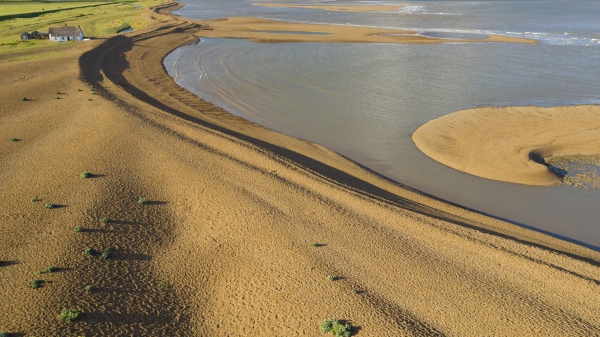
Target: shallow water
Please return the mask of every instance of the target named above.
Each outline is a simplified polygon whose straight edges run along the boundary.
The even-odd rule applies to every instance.
[[[439,45],[351,44],[286,43],[278,44],[260,44],[244,40],[204,39],[200,44],[179,48],[165,59],[166,68],[179,84],[229,111],[281,132],[322,144],[392,179],[444,199],[511,221],[591,246],[600,246],[599,215],[600,191],[567,187],[535,187],[498,182],[474,177],[439,164],[418,151],[410,139],[412,132],[427,121],[460,109],[485,105],[559,105],[599,103],[600,71],[600,46],[586,46],[600,29],[590,16],[600,14],[598,4],[583,2],[569,7],[567,2],[521,1],[415,3],[398,13],[349,13],[318,10],[257,7],[243,1],[225,0],[218,6],[213,2],[194,0],[198,3],[187,7],[178,14],[193,17],[203,5],[203,14],[211,17],[240,15],[240,7],[251,13],[243,14],[281,19],[292,16],[295,21],[347,23],[361,25],[367,22],[398,28],[421,27],[420,31],[472,34],[506,31],[525,36],[529,32],[542,36],[543,44],[531,45],[496,43],[458,43]],[[586,43],[572,42],[565,35],[586,39]],[[442,11],[455,13],[451,15],[434,14]],[[535,9],[544,13],[526,13]],[[547,22],[558,17],[560,22]]]

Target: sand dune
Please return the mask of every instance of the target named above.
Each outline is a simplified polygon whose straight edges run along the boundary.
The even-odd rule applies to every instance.
[[[563,178],[548,168],[548,164],[558,157],[578,157],[585,156],[600,157],[600,141],[597,136],[600,125],[600,107],[588,105],[581,106],[541,108],[533,107],[482,108],[463,110],[431,121],[417,129],[413,135],[413,140],[418,148],[433,159],[458,170],[481,177],[496,180],[531,185],[548,186],[561,184]]]
[[[159,64],[165,55],[182,43],[193,43],[200,30],[195,23],[167,15],[176,5],[167,5],[154,15],[158,22],[136,33],[77,44],[63,44],[62,55],[43,60],[15,61],[0,60],[0,132],[6,141],[0,142],[1,181],[0,236],[0,330],[24,336],[322,336],[318,322],[329,317],[350,321],[357,336],[453,335],[460,336],[532,336],[597,335],[600,331],[600,257],[597,252],[475,213],[397,185],[360,167],[325,148],[270,131],[230,115],[178,87]],[[64,307],[78,308],[84,314],[74,323],[59,322],[55,316]],[[115,248],[109,260],[82,254],[85,248]],[[30,289],[26,285],[35,278],[49,281],[41,289]],[[59,268],[56,273],[37,275],[37,271],[51,265]],[[62,206],[51,210],[42,208],[48,201]],[[82,171],[93,172],[93,179],[79,178]],[[151,201],[146,206],[136,203],[140,195]],[[83,289],[87,284],[97,288],[90,294]],[[72,229],[78,225],[86,229],[78,234]],[[113,220],[105,225],[99,220],[105,217]],[[330,274],[340,277],[335,281],[327,280]]]

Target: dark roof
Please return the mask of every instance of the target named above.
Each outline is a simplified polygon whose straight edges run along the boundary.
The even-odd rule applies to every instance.
[[[48,33],[54,36],[79,36],[81,30],[77,27],[71,26],[66,26],[64,27],[50,27]]]

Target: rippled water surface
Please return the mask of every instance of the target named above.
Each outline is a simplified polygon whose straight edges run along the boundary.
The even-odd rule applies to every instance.
[[[487,34],[536,37],[543,43],[536,45],[493,43],[459,43],[436,45],[284,43],[278,44],[260,44],[245,40],[203,39],[200,44],[179,48],[164,60],[168,70],[180,85],[229,111],[281,132],[322,144],[392,179],[453,202],[591,246],[600,246],[600,191],[570,187],[533,187],[486,180],[451,169],[432,160],[417,150],[409,137],[416,128],[428,121],[463,108],[480,106],[597,104],[600,100],[600,46],[596,39],[600,34],[600,6],[597,2],[521,1],[401,2],[411,4],[400,11],[384,13],[353,13],[319,10],[260,7],[246,1],[234,0],[211,1],[193,0],[177,14],[194,18],[238,16],[257,16],[282,20],[416,29],[425,35],[465,34],[472,37]],[[395,4],[387,2],[356,2],[360,4]],[[348,3],[332,1],[326,4]]]

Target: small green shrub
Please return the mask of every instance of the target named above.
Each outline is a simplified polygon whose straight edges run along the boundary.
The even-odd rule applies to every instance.
[[[76,232],[80,233],[78,232],[83,232],[83,228],[80,226],[75,226],[73,230],[75,231],[73,232]]]
[[[57,96],[54,97],[55,100],[59,100],[61,98]]]
[[[142,205],[147,204],[148,200],[147,199],[143,197],[139,197],[138,202],[138,203]]]
[[[88,286],[84,286],[86,287],[84,288],[86,292],[90,293],[93,292],[94,288],[90,285],[86,285]]]
[[[88,101],[92,101],[92,99],[90,98],[88,98]]]
[[[172,288],[172,285],[166,281],[160,281],[158,287],[162,290],[167,290]]]
[[[83,90],[81,89],[77,89],[78,92],[81,92]]]
[[[358,294],[359,292],[359,290],[355,288],[353,288],[352,291],[353,294]]]
[[[58,91],[57,90],[56,95],[62,94],[64,93],[62,93]]]
[[[31,282],[30,283],[30,287],[34,289],[37,289],[44,285],[45,281],[41,280],[35,280]]]
[[[347,337],[351,336],[351,329],[350,325],[341,323],[335,319],[326,319],[320,323],[320,328],[323,333],[328,333],[332,334],[337,337]]]
[[[96,95],[96,92],[94,91],[91,92],[92,95]]]
[[[48,209],[52,209],[56,208],[56,204],[52,203],[46,203],[44,206],[44,208]]]
[[[30,200],[32,203],[35,202],[41,201],[37,198],[31,198]]]
[[[38,271],[38,274],[52,273],[56,271],[56,268],[52,266],[47,267],[46,269]]]
[[[17,142],[20,140],[16,138],[10,138],[9,141],[12,142]]]
[[[109,252],[103,251],[100,257],[100,258],[104,260],[107,260],[111,258],[111,254]]]
[[[97,252],[92,248],[89,247],[85,249],[84,254],[87,255],[93,256],[97,254]]]
[[[0,337],[9,337],[10,335],[9,333],[5,332],[0,332]]]
[[[102,218],[101,221],[101,223],[106,224],[112,221],[108,218]]]
[[[319,244],[315,242],[314,242],[310,244],[310,246],[315,247],[320,247],[320,244]]]
[[[63,308],[65,309],[62,309],[58,316],[58,319],[65,321],[73,321],[77,319],[79,317],[80,313],[78,310],[74,309],[69,309]]]
[[[334,275],[330,275],[326,278],[328,278],[328,280],[333,281],[335,281],[339,279],[339,277]]]
[[[26,101],[29,100],[25,97],[21,97],[21,101]]]
[[[80,178],[91,178],[93,176],[92,173],[88,172],[83,172],[80,174]]]

